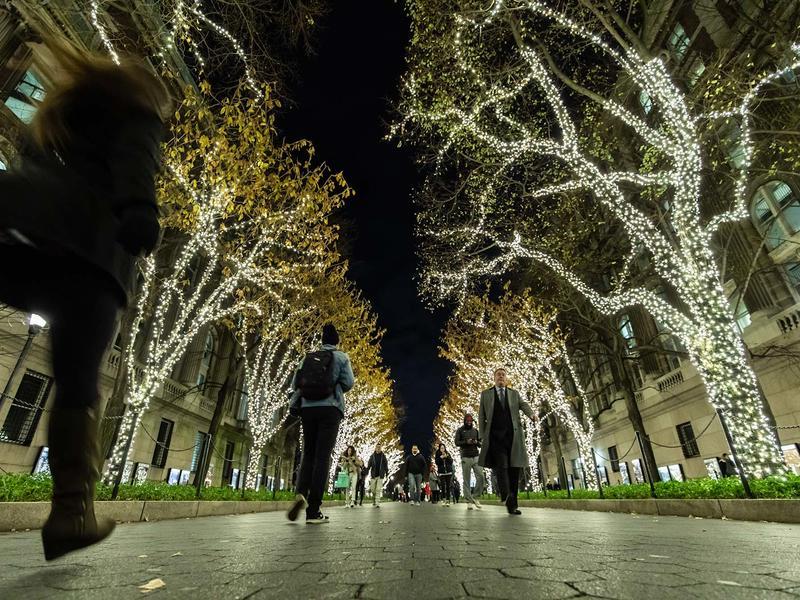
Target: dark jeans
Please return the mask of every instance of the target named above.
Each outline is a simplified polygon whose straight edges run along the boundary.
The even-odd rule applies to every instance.
[[[355,496],[354,501],[358,504],[363,504],[363,501],[365,493],[365,478],[359,478],[357,482]]]
[[[56,387],[54,407],[58,409],[81,409],[98,406],[99,368],[116,329],[116,321],[120,307],[120,293],[112,279],[92,266],[80,260],[46,255],[26,246],[12,246],[0,245],[0,264],[2,268],[0,279],[0,300],[20,310],[39,313],[49,322],[53,370]]]
[[[296,489],[297,493],[304,495],[308,502],[307,515],[314,516],[319,512],[330,470],[331,456],[336,440],[342,416],[341,412],[335,407],[331,406],[307,408],[301,409],[301,417],[303,429],[303,454]]]
[[[505,502],[508,511],[512,511],[518,508],[518,500],[517,498],[519,486],[519,482],[521,469],[514,467],[506,467],[494,469],[496,476],[501,499]]]
[[[452,482],[453,474],[445,474],[439,476],[441,489],[441,496],[442,500],[446,502],[450,500],[452,495]]]

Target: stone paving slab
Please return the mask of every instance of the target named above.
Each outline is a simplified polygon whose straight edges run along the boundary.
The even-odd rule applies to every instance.
[[[800,525],[525,508],[521,517],[509,517],[501,507],[486,507],[481,511],[467,511],[463,504],[450,507],[385,504],[380,508],[330,509],[331,524],[316,526],[289,522],[280,513],[259,513],[119,525],[114,535],[102,545],[51,563],[43,562],[38,531],[0,534],[0,598],[111,600],[148,597],[189,599],[344,598],[381,599],[414,597],[426,600],[458,598],[499,598],[557,600],[562,598],[677,599],[788,599],[800,597]],[[165,587],[144,595],[138,587],[158,577]]]

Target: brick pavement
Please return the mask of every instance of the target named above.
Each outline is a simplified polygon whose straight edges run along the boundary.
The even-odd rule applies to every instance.
[[[331,524],[317,526],[288,523],[282,514],[269,513],[120,525],[112,538],[100,546],[49,564],[42,561],[38,531],[0,534],[0,598],[35,600],[40,598],[121,599],[132,598],[247,599],[282,598],[362,598],[369,599],[504,598],[553,599],[579,597],[670,599],[787,599],[800,597],[800,525],[789,525],[535,509],[525,509],[522,517],[508,517],[500,507],[487,507],[482,511],[467,511],[464,505],[416,507],[387,503],[380,508],[330,509]],[[145,595],[138,587],[158,577],[166,586]]]

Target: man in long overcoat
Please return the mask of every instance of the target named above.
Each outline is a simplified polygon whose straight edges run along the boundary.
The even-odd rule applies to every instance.
[[[534,412],[530,405],[521,397],[518,391],[507,387],[507,375],[505,369],[499,367],[494,374],[494,386],[482,392],[480,397],[479,428],[483,443],[478,462],[479,466],[491,468],[496,475],[501,499],[505,501],[508,513],[512,515],[520,515],[517,499],[521,470],[529,465],[520,415],[520,410],[530,418],[534,419]]]

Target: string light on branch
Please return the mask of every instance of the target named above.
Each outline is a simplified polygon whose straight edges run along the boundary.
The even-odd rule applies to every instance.
[[[522,261],[533,261],[549,268],[603,314],[612,316],[640,304],[681,342],[702,379],[712,406],[729,417],[730,430],[744,467],[750,475],[763,476],[784,471],[782,454],[769,423],[753,370],[720,281],[713,240],[719,224],[747,217],[745,194],[752,157],[751,109],[768,85],[800,67],[797,44],[788,63],[753,82],[735,110],[704,115],[694,112],[685,92],[673,80],[663,59],[639,55],[634,46],[618,48],[567,14],[535,0],[522,0],[512,3],[496,0],[486,10],[458,13],[432,40],[421,23],[411,49],[410,73],[404,80],[403,118],[392,130],[397,138],[413,130],[431,138],[440,162],[435,174],[447,172],[454,156],[467,156],[479,163],[449,202],[432,201],[420,219],[420,232],[426,241],[423,288],[436,301],[454,300],[461,308],[481,282],[508,276]],[[601,138],[625,130],[627,143],[643,146],[661,158],[637,173],[596,158],[580,134],[579,112],[563,98],[562,77],[545,48],[547,41],[530,30],[511,31],[512,24],[529,17],[549,22],[580,44],[608,57],[623,76],[650,98],[659,118],[646,121],[615,99],[587,90],[582,99],[603,111]],[[537,214],[537,198],[573,193],[590,198],[618,223],[632,248],[613,291],[600,293],[542,246],[535,227],[508,222],[496,208],[511,195],[518,209],[530,206],[526,214]],[[706,139],[700,133],[711,120],[736,117],[742,130],[743,160],[731,193],[734,208],[706,221],[700,212]],[[628,270],[637,253],[646,253],[657,276],[678,295],[675,303],[649,288],[626,287]],[[524,178],[531,166],[542,160],[557,163],[569,176],[530,191]],[[668,207],[664,214],[652,215],[638,199],[643,192],[662,197]],[[530,106],[544,105],[542,116],[532,115]],[[451,70],[436,64],[447,55]],[[437,47],[433,60],[425,43]],[[501,47],[508,60],[498,60]]]

